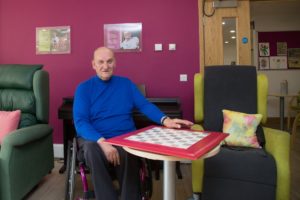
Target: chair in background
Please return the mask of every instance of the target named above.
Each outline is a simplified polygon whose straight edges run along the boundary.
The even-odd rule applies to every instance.
[[[0,65],[0,110],[9,113],[9,111],[21,110],[21,115],[17,125],[16,130],[12,131],[3,138],[0,148],[0,200],[19,200],[24,198],[39,182],[39,181],[53,169],[54,165],[52,134],[53,130],[48,124],[49,112],[49,77],[48,72],[42,70],[42,65]]]
[[[291,143],[293,147],[295,144],[296,139],[297,135],[296,137],[297,131],[297,127],[300,126],[300,112],[298,112],[298,113],[295,117],[292,128],[292,134]]]
[[[300,114],[300,92],[299,90],[298,96],[293,96],[289,102],[288,107],[288,111],[287,126],[287,130],[290,131],[291,125],[291,118],[292,114],[296,112],[296,116],[299,112]]]
[[[265,144],[264,149],[239,150],[222,147],[220,153],[213,157],[203,160],[192,161],[192,181],[193,199],[212,199],[241,199],[245,200],[252,199],[266,199],[287,200],[290,198],[290,162],[289,158],[290,144],[290,137],[288,133],[283,131],[262,127],[257,129],[257,133],[263,131],[264,135],[259,135],[262,146],[265,137]],[[267,104],[268,82],[266,76],[262,74],[256,75],[256,71],[255,67],[249,66],[210,66],[205,68],[205,75],[200,74],[196,74],[194,78],[195,121],[194,129],[213,131],[222,131],[223,120],[222,109],[232,110],[247,113],[260,113],[263,117],[261,121],[264,125],[267,120]],[[240,94],[235,92],[240,90]]]

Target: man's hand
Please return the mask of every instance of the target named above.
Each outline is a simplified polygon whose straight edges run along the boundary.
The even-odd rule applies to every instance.
[[[193,124],[194,123],[187,120],[180,119],[174,118],[176,119],[172,119],[168,117],[163,121],[163,125],[169,128],[190,128]]]
[[[108,161],[109,162],[113,164],[114,166],[119,165],[120,165],[120,159],[119,154],[116,148],[111,145],[111,144],[106,143],[102,142],[106,139],[99,139],[97,142],[100,147],[103,151]]]

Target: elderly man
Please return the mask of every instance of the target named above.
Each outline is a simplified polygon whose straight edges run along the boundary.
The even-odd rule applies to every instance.
[[[102,142],[106,139],[124,134],[136,130],[132,115],[133,109],[138,109],[154,122],[172,128],[190,127],[193,123],[189,121],[180,119],[170,119],[140,93],[134,83],[127,78],[113,75],[114,70],[116,66],[116,61],[113,51],[105,47],[100,47],[94,51],[92,65],[97,74],[89,79],[79,84],[76,90],[73,109],[75,126],[77,132],[79,148],[83,150],[87,166],[91,169],[92,180],[96,197],[97,200],[118,200],[118,195],[113,186],[109,171],[112,167],[115,171],[119,182],[122,200],[141,200],[139,180],[139,167],[137,158],[129,154],[121,148]]]

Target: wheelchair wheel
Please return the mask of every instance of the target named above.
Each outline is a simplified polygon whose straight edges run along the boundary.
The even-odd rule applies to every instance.
[[[153,188],[152,177],[152,173],[150,163],[148,159],[141,158],[140,176],[141,190],[142,200],[150,200],[152,195]]]
[[[75,181],[76,169],[76,157],[77,149],[76,138],[73,138],[73,143],[69,142],[68,144],[67,163],[67,170],[65,186],[65,200],[73,200],[74,196]]]

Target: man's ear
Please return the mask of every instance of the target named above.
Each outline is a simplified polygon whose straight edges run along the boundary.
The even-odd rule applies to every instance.
[[[93,69],[96,69],[95,63],[93,59],[91,62]]]

